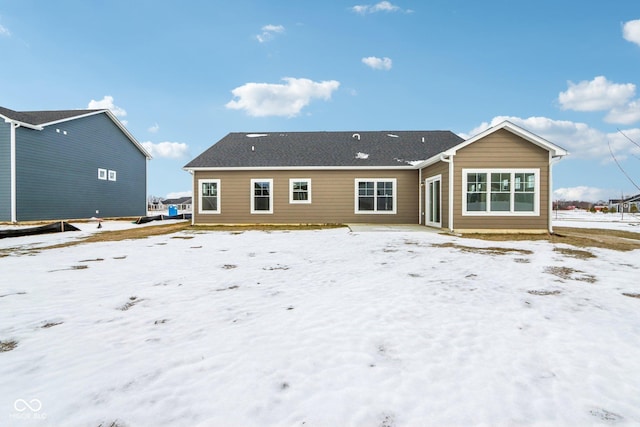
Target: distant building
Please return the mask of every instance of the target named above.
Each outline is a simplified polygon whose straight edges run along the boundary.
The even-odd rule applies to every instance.
[[[180,211],[191,212],[192,208],[192,197],[188,196],[189,197],[185,197],[170,199],[166,199],[162,201],[163,208],[166,208],[170,206],[174,206]]]
[[[16,111],[0,107],[0,221],[22,221],[89,218],[94,216],[107,217],[141,216],[146,214],[146,198],[147,162],[151,157],[122,124],[109,110]]]
[[[149,202],[148,207],[148,211],[165,211],[171,206],[175,206],[178,211],[183,212],[192,212],[192,196],[187,196],[185,197],[168,199],[160,200],[156,200]]]
[[[640,193],[623,199],[609,199],[608,206],[609,210],[615,208],[617,212],[622,212],[626,213],[635,212],[640,212]]]

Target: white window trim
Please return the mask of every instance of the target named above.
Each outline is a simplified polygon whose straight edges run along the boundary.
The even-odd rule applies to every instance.
[[[198,198],[199,196],[198,205],[198,214],[221,214],[221,179],[198,179]],[[217,207],[217,210],[203,210],[202,207],[203,206],[202,199],[202,183],[217,183],[217,199],[216,203]]]
[[[310,178],[291,178],[289,181],[289,204],[311,204],[312,193],[311,180]],[[294,182],[306,182],[307,184],[308,200],[294,200],[293,196],[294,194]]]
[[[356,178],[354,181],[354,214],[360,214],[389,215],[393,215],[397,213],[397,178]],[[393,209],[390,211],[378,211],[377,208],[377,187],[377,182],[392,182],[393,202]],[[359,203],[359,182],[376,182],[376,187],[374,191],[374,210],[370,211],[361,211],[358,209]]]
[[[117,172],[113,170],[108,170],[108,180],[111,181],[117,181]]]
[[[462,216],[540,216],[540,168],[531,169],[495,168],[486,168],[482,169],[462,169]],[[491,173],[511,173],[511,183],[510,202],[511,206],[509,211],[490,211],[490,197]],[[483,173],[487,174],[487,211],[467,211],[467,176],[474,173]],[[515,196],[515,181],[514,173],[533,173],[535,177],[534,196],[534,210],[530,212],[524,211],[514,211]]]
[[[273,186],[273,179],[251,179],[250,194],[250,198],[251,214],[273,214],[273,195],[274,191]],[[269,210],[255,210],[254,184],[258,182],[269,182]]]
[[[442,192],[443,194],[442,185],[442,176],[443,175],[439,174],[425,179],[425,211],[424,220],[426,225],[436,227],[442,227],[442,216],[443,212],[442,205]],[[429,217],[431,208],[431,201],[426,196],[429,194],[427,190],[430,184],[437,181],[441,182],[440,183],[439,196],[440,218],[440,222],[433,222],[429,221]]]
[[[101,180],[107,180],[107,169],[99,168],[98,169],[98,179]]]

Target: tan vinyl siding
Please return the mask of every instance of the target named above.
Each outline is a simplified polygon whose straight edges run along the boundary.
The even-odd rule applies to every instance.
[[[549,152],[544,149],[517,136],[506,130],[502,129],[461,149],[454,157],[454,172],[455,176],[454,189],[454,227],[455,231],[472,230],[502,230],[506,229],[519,230],[548,230],[549,188]],[[539,216],[462,216],[463,200],[463,186],[462,170],[471,168],[512,169],[540,169]]]
[[[418,170],[259,170],[257,171],[196,171],[194,175],[194,219],[196,224],[306,224],[329,223],[416,223],[418,211]],[[355,178],[393,178],[397,179],[396,190],[396,214],[355,214]],[[251,214],[252,179],[273,179],[273,214]],[[201,179],[220,179],[220,214],[199,214],[199,190],[197,182]],[[289,178],[311,179],[312,204],[289,204]]]
[[[445,162],[438,162],[422,170],[422,184],[424,184],[425,180],[438,175],[441,175],[441,220],[442,228],[448,228],[449,212],[449,164]],[[421,218],[421,224],[426,224],[425,214],[426,208],[426,192],[424,186],[421,187],[422,195]]]

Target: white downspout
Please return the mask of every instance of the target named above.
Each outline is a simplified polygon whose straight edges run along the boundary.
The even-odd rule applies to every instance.
[[[191,174],[192,178],[192,207],[191,212],[192,210],[191,226],[195,226],[195,212],[196,212],[194,208],[195,206],[195,197],[197,189],[196,187],[195,174],[193,170],[192,170],[187,171]]]
[[[449,164],[448,189],[449,194],[448,201],[448,227],[450,232],[454,232],[453,222],[454,196],[454,174],[453,155],[449,155],[449,157],[445,159],[445,154],[441,154],[440,160]]]
[[[419,169],[419,186],[418,184],[419,192],[419,205],[418,209],[419,221],[419,225],[422,225],[422,202],[423,204],[422,198],[422,194],[423,190],[422,185],[422,169]]]
[[[549,153],[550,158],[549,163],[549,182],[548,189],[549,187],[548,193],[549,191],[548,199],[549,197],[548,206],[548,230],[551,235],[553,232],[553,226],[552,222],[553,212],[553,178],[552,180],[553,175],[552,171],[553,169],[553,165],[563,158],[560,156],[554,157]]]
[[[17,222],[17,204],[16,161],[16,129],[21,125],[18,123],[10,122],[10,177],[11,221],[13,223]]]

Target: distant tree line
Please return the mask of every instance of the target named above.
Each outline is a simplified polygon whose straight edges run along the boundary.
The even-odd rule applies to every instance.
[[[599,201],[595,203],[591,202],[575,200],[570,201],[564,200],[557,200],[559,201],[554,201],[553,206],[553,210],[570,210],[577,209],[590,210],[593,206],[606,205],[609,203],[603,201]]]

